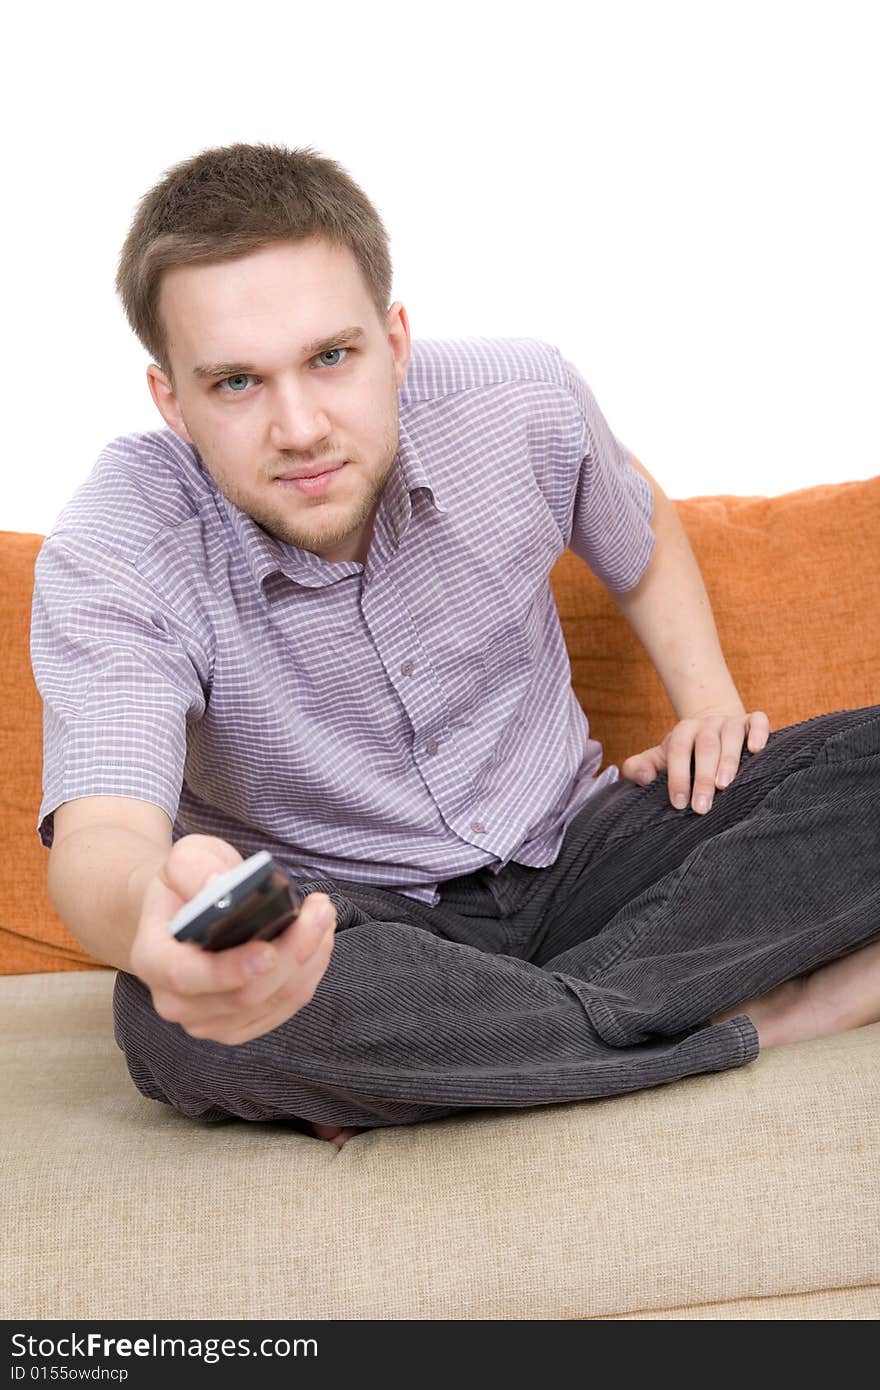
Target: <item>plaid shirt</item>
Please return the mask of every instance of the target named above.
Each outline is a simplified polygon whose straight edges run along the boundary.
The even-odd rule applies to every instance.
[[[31,635],[32,666],[44,709],[43,797],[37,827],[45,846],[52,845],[54,808],[76,797],[114,795],[153,802],[170,815],[174,839],[193,832],[220,836],[245,855],[268,849],[291,874],[382,886],[434,905],[439,882],[488,865],[495,873],[510,860],[537,867],[554,863],[569,821],[597,789],[620,776],[613,763],[600,772],[602,754],[571,687],[569,662],[548,576],[566,546],[580,556],[611,591],[636,585],[653,555],[652,490],[609,429],[582,377],[556,348],[534,339],[415,340],[406,381],[399,391],[399,448],[379,506],[367,562],[330,562],[269,536],[219,492],[196,451],[167,429],[121,436],[108,444],[46,538],[37,560]]]

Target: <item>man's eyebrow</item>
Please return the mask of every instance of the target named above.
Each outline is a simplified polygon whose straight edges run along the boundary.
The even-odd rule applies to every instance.
[[[330,336],[315,340],[302,346],[302,355],[309,358],[338,346],[348,346],[361,340],[366,336],[366,330],[358,325],[352,325]],[[197,364],[193,369],[192,376],[199,380],[206,380],[241,374],[259,374],[253,364],[237,362]]]

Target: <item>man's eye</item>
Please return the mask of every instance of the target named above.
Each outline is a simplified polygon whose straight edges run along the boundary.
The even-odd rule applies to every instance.
[[[341,353],[346,354],[351,350],[343,347],[337,347],[335,348],[329,349],[318,355],[317,360],[321,358]],[[323,364],[332,366],[339,365],[338,363],[333,363],[331,364]]]
[[[223,379],[216,384],[214,389],[218,391],[228,383],[245,383],[250,380],[256,379],[248,374],[241,373]],[[229,392],[220,392],[223,394],[242,394],[241,390],[233,387]]]

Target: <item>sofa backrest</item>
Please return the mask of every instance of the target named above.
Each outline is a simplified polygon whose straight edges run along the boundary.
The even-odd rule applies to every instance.
[[[723,495],[688,498],[675,503],[704,579],[726,661],[747,710],[763,709],[776,729],[829,711],[880,704],[880,476],[867,480],[815,486],[774,497]],[[591,734],[602,742],[606,761],[620,765],[628,756],[660,741],[675,723],[675,716],[653,666],[608,593],[577,558],[567,551],[558,562],[552,579],[572,664],[572,684],[590,720]]]
[[[723,652],[747,709],[765,709],[774,729],[829,711],[880,703],[880,614],[876,596],[880,574],[880,476],[866,481],[824,485],[773,497],[705,496],[675,502],[709,592]],[[91,968],[98,966],[64,927],[50,905],[44,886],[49,854],[35,833],[41,794],[41,705],[29,663],[29,634],[34,562],[43,537],[0,531],[0,595],[3,641],[0,645],[0,757],[4,774],[0,810],[6,866],[0,885],[0,974]],[[654,668],[609,594],[582,561],[567,551],[555,565],[551,580],[572,663],[572,683],[590,722],[590,733],[603,744],[604,764],[617,763],[661,740],[676,720]]]

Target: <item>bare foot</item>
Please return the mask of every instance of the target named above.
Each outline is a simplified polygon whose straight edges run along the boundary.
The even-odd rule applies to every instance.
[[[820,968],[806,978],[807,992],[814,1014],[823,1019],[823,1033],[843,1032],[880,1021],[880,940],[874,942]]]
[[[718,1024],[744,1012],[748,1015],[758,1031],[760,1047],[765,1047],[837,1034],[880,1021],[880,941],[876,941],[806,975],[787,982],[766,994],[717,1016],[711,1021]]]
[[[349,1139],[362,1132],[360,1128],[341,1127],[313,1122],[308,1122],[315,1137],[332,1142],[340,1149]]]
[[[817,1037],[824,1031],[807,998],[807,977],[798,977],[782,984],[765,994],[728,1010],[710,1019],[713,1024],[723,1023],[736,1016],[746,1014],[758,1032],[759,1046],[762,1051],[771,1046]]]

